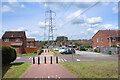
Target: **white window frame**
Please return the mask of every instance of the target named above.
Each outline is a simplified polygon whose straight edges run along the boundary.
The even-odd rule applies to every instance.
[[[33,48],[33,46],[30,46],[30,48]]]
[[[112,37],[112,42],[115,42],[116,40],[116,38],[114,37]]]
[[[33,44],[32,40],[30,43],[31,44]]]
[[[103,43],[103,38],[101,38],[101,43]]]
[[[9,42],[9,39],[7,38],[3,41],[8,42]]]
[[[16,42],[20,42],[20,38],[16,38]]]
[[[97,39],[97,44],[99,41],[97,37]]]

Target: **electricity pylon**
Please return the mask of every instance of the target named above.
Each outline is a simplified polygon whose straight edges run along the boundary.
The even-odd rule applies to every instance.
[[[54,32],[53,34],[53,29],[55,26],[55,18],[53,18],[57,15],[56,14],[54,11],[50,10],[49,10],[45,12],[46,19],[45,20],[45,26],[48,26],[49,27],[48,38],[48,46],[50,46],[50,40],[52,40],[53,42],[54,36],[53,38]]]

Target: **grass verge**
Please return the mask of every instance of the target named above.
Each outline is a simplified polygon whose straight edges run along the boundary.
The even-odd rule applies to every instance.
[[[6,80],[6,78],[19,78],[29,67],[33,64],[23,63],[25,64],[21,63],[13,63],[15,64],[4,65],[2,68],[3,73],[2,71],[3,75],[3,79],[1,80]]]
[[[89,61],[85,62],[78,62],[64,63],[59,63],[62,65],[66,68],[76,76],[79,78],[118,78],[118,61]]]
[[[24,56],[35,55],[39,55],[36,53],[29,53],[27,54],[17,54],[17,56],[22,56],[20,55]]]
[[[50,49],[50,51],[51,51],[53,55],[62,55],[60,52],[56,52],[54,49]]]

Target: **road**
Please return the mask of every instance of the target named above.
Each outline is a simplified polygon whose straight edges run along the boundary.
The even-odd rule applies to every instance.
[[[118,59],[118,55],[110,55],[99,53],[92,52],[82,51],[76,51],[76,55],[73,55],[73,60],[74,62],[85,61],[117,61]],[[50,57],[52,56],[53,58],[53,63],[56,63],[56,56],[51,55],[52,54],[47,55],[45,54],[41,54],[43,55],[32,56],[18,56],[16,60],[13,62],[19,62],[28,63],[32,63],[32,59],[34,56],[37,64],[37,60],[38,56],[40,57],[40,63],[44,63],[44,56],[46,56],[47,62],[48,63],[50,63]],[[71,54],[69,55],[58,55],[58,59],[59,57],[58,61],[61,62],[72,62],[72,55]]]
[[[110,55],[99,53],[92,52],[82,51],[75,51],[77,52],[75,53],[79,55],[74,55],[73,58],[73,60],[74,62],[79,61],[117,61],[118,59],[118,55]],[[61,62],[72,62],[72,55],[59,55],[60,61]]]

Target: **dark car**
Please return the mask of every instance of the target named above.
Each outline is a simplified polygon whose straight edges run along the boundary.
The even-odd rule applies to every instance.
[[[71,48],[68,48],[66,52],[66,54],[73,54],[71,53],[75,54],[75,50]]]

